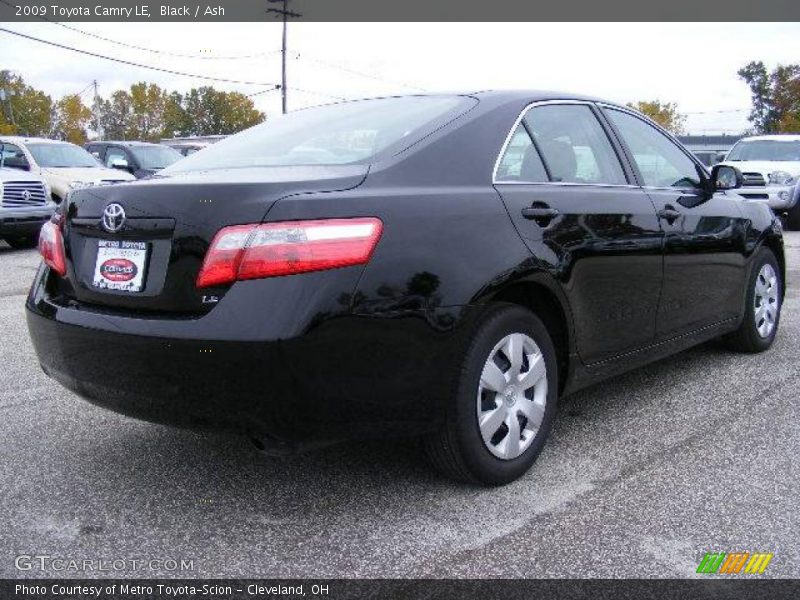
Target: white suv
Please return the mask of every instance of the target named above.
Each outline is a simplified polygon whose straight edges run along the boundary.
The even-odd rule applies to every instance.
[[[20,170],[0,167],[0,239],[5,239],[8,244],[15,248],[32,247],[37,243],[39,230],[44,222],[50,219],[56,206],[52,200],[49,186],[39,177]],[[0,151],[0,166],[5,156]]]
[[[767,203],[775,213],[786,215],[790,229],[800,229],[800,160],[800,135],[789,135],[784,134],[759,136],[745,138],[736,143],[726,156],[722,163],[737,167],[744,174],[744,185],[736,192],[747,200]]]
[[[14,158],[6,160],[6,167],[11,167],[37,174],[50,185],[54,201],[59,202],[64,199],[69,191],[78,187],[134,180],[134,176],[124,170],[107,168],[83,148],[72,143],[41,138],[29,138],[14,136],[0,137],[0,143],[5,149],[6,153],[13,152]]]

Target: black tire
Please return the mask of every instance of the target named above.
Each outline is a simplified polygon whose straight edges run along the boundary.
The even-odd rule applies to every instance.
[[[727,346],[734,351],[749,353],[763,352],[771,347],[777,334],[782,306],[784,284],[776,257],[772,251],[766,248],[762,248],[754,259],[751,272],[747,282],[744,316],[742,322],[737,330],[723,338]],[[774,319],[774,325],[768,335],[764,336],[759,333],[755,317],[756,311],[756,284],[764,265],[770,265],[775,274],[777,288],[776,292],[777,300]]]
[[[551,428],[558,398],[558,372],[555,348],[546,328],[539,318],[531,312],[515,305],[502,304],[491,308],[483,318],[469,341],[457,380],[446,409],[445,423],[440,431],[424,440],[426,451],[434,466],[445,475],[455,480],[486,485],[504,485],[520,477],[532,466],[542,449]],[[495,456],[488,448],[481,435],[478,419],[479,386],[484,366],[496,346],[507,336],[514,333],[521,333],[533,340],[543,356],[547,381],[546,400],[541,424],[526,449],[516,458],[502,459]],[[527,422],[522,416],[521,423]]]
[[[786,225],[788,230],[795,231],[800,231],[800,199],[798,202],[788,213],[786,219]]]
[[[35,236],[15,236],[11,237],[4,237],[5,241],[14,249],[24,249],[33,248],[37,246],[38,242],[38,238]]]

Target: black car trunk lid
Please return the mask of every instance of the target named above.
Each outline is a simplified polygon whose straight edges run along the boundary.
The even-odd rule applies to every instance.
[[[127,184],[92,187],[72,192],[65,207],[64,232],[68,264],[67,276],[54,282],[56,295],[65,303],[109,309],[192,315],[209,311],[225,293],[226,289],[198,290],[195,282],[207,250],[216,233],[225,226],[262,222],[274,202],[287,195],[348,189],[358,186],[367,174],[364,166],[336,167],[279,167],[214,171],[143,180]],[[123,281],[129,289],[111,289],[124,284],[108,286],[108,272],[112,281]],[[119,255],[129,258],[107,258]]]

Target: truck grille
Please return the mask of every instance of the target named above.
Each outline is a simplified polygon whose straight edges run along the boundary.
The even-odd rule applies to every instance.
[[[743,186],[750,187],[762,187],[766,186],[766,182],[762,174],[758,173],[743,173]]]
[[[11,208],[41,206],[46,205],[46,196],[44,184],[38,182],[20,181],[2,182],[3,195],[2,196],[2,206],[5,208]]]

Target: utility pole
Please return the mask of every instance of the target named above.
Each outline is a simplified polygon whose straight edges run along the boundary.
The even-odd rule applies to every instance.
[[[101,131],[100,116],[100,105],[97,80],[95,79],[92,83],[94,93],[93,96],[93,106],[94,128],[95,132],[100,140],[103,139],[103,135]]]
[[[301,17],[299,13],[293,12],[288,10],[288,0],[266,0],[271,4],[281,3],[283,8],[268,8],[267,12],[282,15],[282,57],[281,82],[282,110],[283,114],[287,114],[287,20],[289,16],[294,17]]]
[[[16,128],[16,124],[13,111],[13,107],[11,97],[17,93],[12,89],[0,88],[0,101],[6,103],[8,114],[10,124]]]

